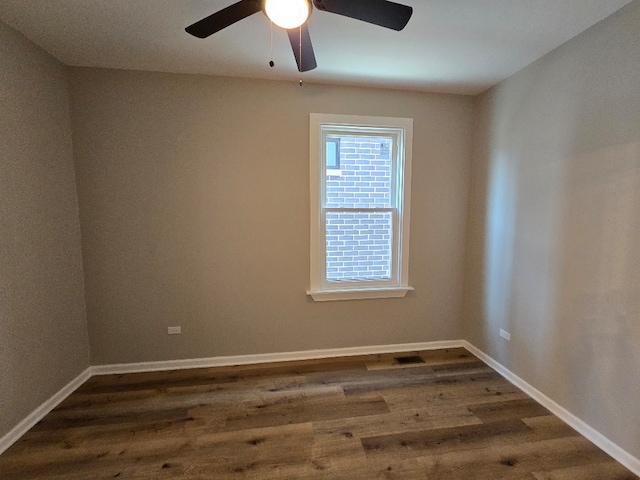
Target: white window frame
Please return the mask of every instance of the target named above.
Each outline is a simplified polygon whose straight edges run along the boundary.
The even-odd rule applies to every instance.
[[[361,299],[403,297],[414,288],[408,285],[409,273],[409,244],[413,119],[407,118],[381,117],[324,114],[311,113],[310,118],[310,258],[310,287],[307,293],[316,301],[350,300]],[[325,184],[327,172],[325,164],[325,137],[330,133],[344,135],[355,134],[371,136],[390,135],[394,138],[392,153],[392,178],[396,179],[392,186],[392,208],[381,210],[393,212],[392,272],[390,280],[372,281],[329,281],[326,277],[326,229],[325,216],[327,210],[334,211],[340,209],[328,209],[325,205]],[[375,212],[382,209],[370,209]]]

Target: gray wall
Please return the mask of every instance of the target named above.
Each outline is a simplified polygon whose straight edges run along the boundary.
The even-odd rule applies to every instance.
[[[474,101],[468,97],[356,88],[186,75],[75,68],[71,70],[70,84],[92,364],[147,361],[459,339],[462,333],[465,234]],[[414,140],[411,225],[410,282],[416,289],[405,298],[315,303],[304,294],[309,285],[309,116],[310,112],[405,117],[414,117]],[[166,327],[181,324],[182,336],[167,336]]]
[[[78,209],[73,166],[72,136],[70,127],[68,93],[64,67],[13,30],[0,23],[0,160],[0,437],[90,365],[84,298]]]
[[[640,24],[640,2],[635,2],[479,97],[473,162],[465,325],[465,338],[636,457],[640,458]],[[498,337],[500,327],[512,333],[511,343]]]

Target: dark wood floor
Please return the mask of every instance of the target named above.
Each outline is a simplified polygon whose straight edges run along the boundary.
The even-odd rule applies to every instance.
[[[0,479],[98,479],[117,478],[170,479],[370,479],[486,480],[509,479],[552,480],[639,480],[635,476],[468,352],[462,349],[274,364],[93,377],[0,457]],[[398,356],[410,363],[399,363]]]

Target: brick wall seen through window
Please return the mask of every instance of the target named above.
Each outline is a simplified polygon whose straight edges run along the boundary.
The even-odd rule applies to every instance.
[[[388,137],[352,137],[340,136],[340,148],[339,155],[340,175],[329,175],[326,179],[326,209],[337,208],[351,210],[331,211],[326,212],[326,279],[332,281],[367,280],[385,280],[391,278],[391,264],[393,224],[392,213],[387,211],[366,211],[367,209],[386,208],[391,207],[391,164],[392,139]]]

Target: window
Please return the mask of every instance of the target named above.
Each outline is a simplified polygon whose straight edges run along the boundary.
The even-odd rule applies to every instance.
[[[311,274],[309,295],[316,301],[395,297],[403,296],[413,288],[408,285],[409,226],[412,119],[315,114],[310,115],[311,208]]]

